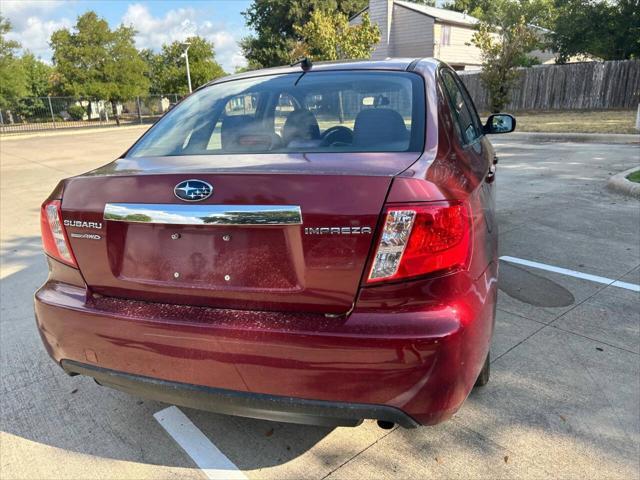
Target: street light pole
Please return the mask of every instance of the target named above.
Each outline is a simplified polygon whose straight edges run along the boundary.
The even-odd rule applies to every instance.
[[[183,42],[183,43],[186,47],[185,51],[184,51],[183,55],[186,61],[186,67],[187,77],[188,83],[189,93],[192,93],[192,86],[191,82],[190,71],[188,55],[188,51],[190,46],[190,42]]]

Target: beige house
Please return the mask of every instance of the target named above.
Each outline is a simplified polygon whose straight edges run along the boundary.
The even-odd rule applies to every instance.
[[[470,43],[478,19],[469,15],[445,9],[431,7],[401,0],[369,0],[369,6],[350,19],[352,24],[360,23],[363,12],[368,12],[372,22],[380,27],[381,38],[372,55],[372,59],[383,59],[389,57],[434,57],[444,61],[457,70],[479,70],[482,62],[479,49]],[[554,63],[554,53],[537,51],[531,54],[537,57],[541,63]]]

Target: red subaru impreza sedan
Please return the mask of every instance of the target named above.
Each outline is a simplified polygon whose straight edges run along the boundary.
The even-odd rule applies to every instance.
[[[99,384],[170,403],[235,415],[290,422],[357,426],[364,418],[407,427],[439,423],[457,411],[474,386],[488,382],[490,344],[494,323],[497,286],[497,228],[494,210],[495,154],[485,134],[513,131],[516,121],[509,115],[492,115],[483,126],[464,86],[451,68],[433,59],[391,60],[295,66],[250,72],[217,80],[197,90],[165,115],[117,160],[93,171],[62,181],[42,206],[41,224],[50,277],[34,296],[37,324],[47,351],[68,374],[92,376]]]

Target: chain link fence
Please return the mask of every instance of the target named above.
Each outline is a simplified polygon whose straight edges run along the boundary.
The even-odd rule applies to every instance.
[[[86,127],[103,127],[136,124],[153,123],[172,107],[181,97],[177,94],[163,94],[138,97],[125,101],[109,101],[96,99],[69,97],[28,97],[15,99],[4,107],[0,108],[0,134],[7,135],[28,132]]]

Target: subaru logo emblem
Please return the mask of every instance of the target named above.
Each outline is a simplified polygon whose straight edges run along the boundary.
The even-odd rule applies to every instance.
[[[195,179],[189,179],[181,182],[174,187],[174,193],[176,197],[184,201],[192,202],[201,201],[211,196],[213,192],[213,188],[212,185],[204,181]]]

